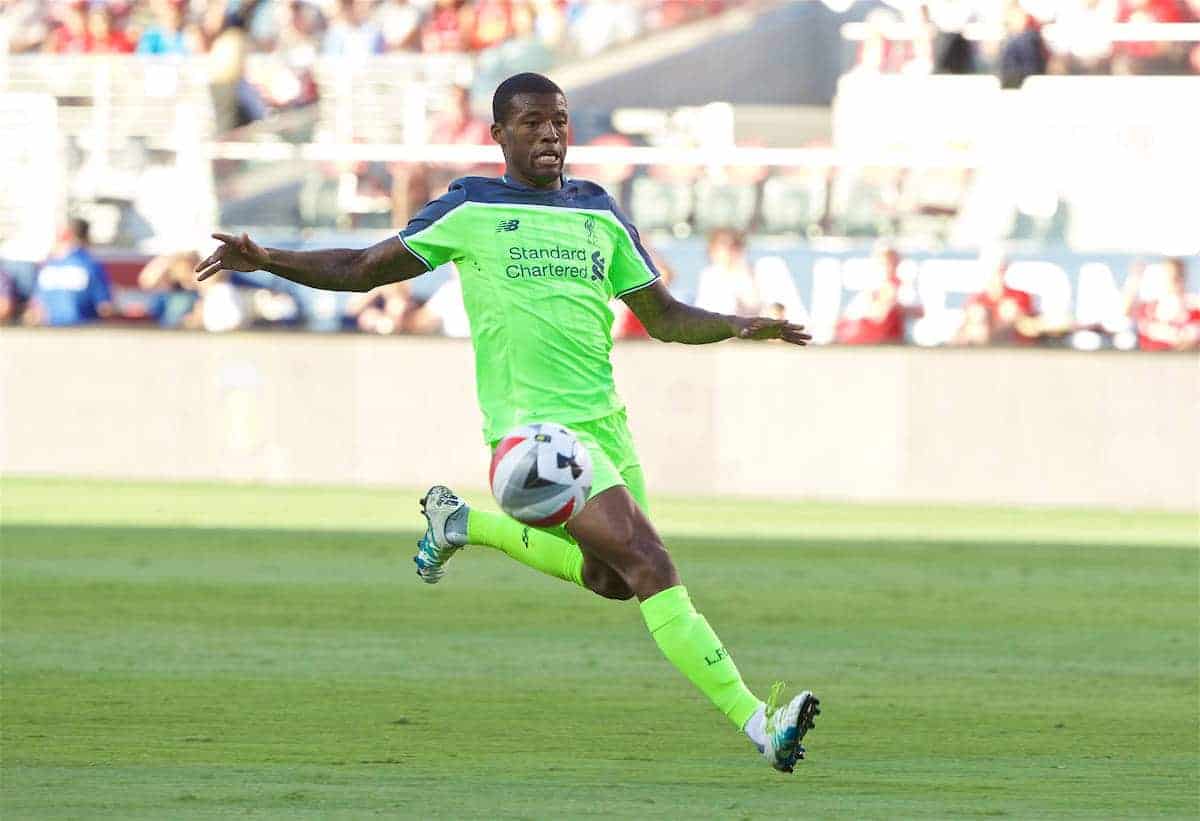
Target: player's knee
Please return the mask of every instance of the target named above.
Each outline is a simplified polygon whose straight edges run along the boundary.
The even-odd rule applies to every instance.
[[[662,542],[656,538],[647,537],[637,541],[633,545],[632,555],[634,559],[627,571],[625,579],[629,587],[638,595],[645,596],[651,591],[656,592],[678,583],[677,574],[670,556]]]
[[[624,601],[634,598],[635,594],[623,581],[618,580],[602,586],[590,588],[594,593],[606,599]]]
[[[604,566],[585,563],[583,569],[582,578],[585,586],[594,593],[608,599],[619,600],[628,600],[634,596],[634,592],[616,572]]]

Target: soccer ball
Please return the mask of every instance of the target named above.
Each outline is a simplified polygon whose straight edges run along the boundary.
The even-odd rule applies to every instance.
[[[505,513],[526,524],[537,527],[550,527],[564,523],[583,508],[592,485],[593,469],[587,449],[567,427],[551,423],[536,423],[512,430],[499,441],[492,456],[489,479],[494,497]]]

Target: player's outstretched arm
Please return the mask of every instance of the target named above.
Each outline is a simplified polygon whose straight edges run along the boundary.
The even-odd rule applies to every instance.
[[[792,324],[784,320],[761,317],[741,317],[712,313],[676,300],[660,280],[652,285],[627,295],[623,298],[653,338],[664,341],[688,344],[703,344],[734,338],[757,340],[780,339],[789,343],[804,346],[811,340],[811,336],[804,332],[804,326]]]
[[[424,264],[408,250],[398,237],[392,237],[365,249],[337,249],[306,251],[290,251],[259,246],[245,234],[239,236],[218,233],[211,235],[221,243],[213,253],[197,265],[198,280],[203,280],[220,270],[250,271],[264,270],[304,285],[325,290],[366,292],[378,286],[416,277],[427,270]]]

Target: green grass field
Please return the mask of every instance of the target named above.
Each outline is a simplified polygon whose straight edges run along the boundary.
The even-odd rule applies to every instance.
[[[810,758],[790,778],[771,771],[712,707],[658,654],[633,604],[604,601],[480,548],[462,552],[437,588],[418,583],[410,559],[419,519],[413,492],[202,485],[166,486],[7,479],[2,491],[2,818],[509,818],[632,817],[636,818],[1195,817],[1200,813],[1200,578],[1196,517],[1181,515],[661,500],[656,515],[696,603],[723,637],[752,687],[764,693],[777,676],[819,693],[825,709],[809,739]]]

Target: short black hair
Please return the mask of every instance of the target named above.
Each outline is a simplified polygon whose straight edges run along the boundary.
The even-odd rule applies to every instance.
[[[90,224],[85,219],[78,217],[73,217],[68,220],[68,229],[74,238],[82,244],[88,244],[90,237]]]
[[[503,81],[497,88],[493,96],[492,107],[493,118],[495,123],[503,123],[510,112],[511,102],[514,97],[521,94],[563,94],[562,90],[552,80],[540,74],[527,72],[514,75]]]

